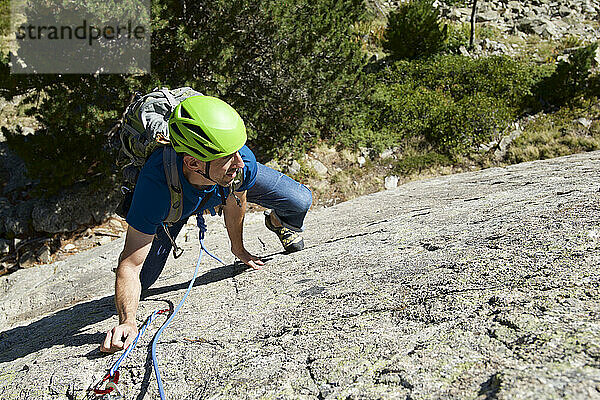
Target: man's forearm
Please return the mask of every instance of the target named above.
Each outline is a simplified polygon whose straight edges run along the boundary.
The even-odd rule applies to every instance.
[[[141,292],[141,286],[138,269],[128,264],[121,263],[117,271],[115,287],[115,302],[117,311],[119,315],[120,324],[129,323],[136,325],[136,321],[135,317]]]
[[[225,223],[230,240],[232,250],[237,249],[243,249],[243,224],[246,206],[246,197],[244,192],[244,195],[240,195],[240,206],[238,206],[236,201],[231,197],[228,198],[226,206],[224,210]]]

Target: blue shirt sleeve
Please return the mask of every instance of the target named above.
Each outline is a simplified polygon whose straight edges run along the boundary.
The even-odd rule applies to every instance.
[[[244,162],[244,179],[242,184],[236,191],[240,192],[245,191],[251,188],[254,184],[256,180],[257,169],[257,165],[255,156],[251,150],[246,146],[244,145],[239,151],[241,157]]]

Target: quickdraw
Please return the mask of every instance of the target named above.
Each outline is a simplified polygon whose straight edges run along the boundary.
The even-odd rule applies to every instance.
[[[106,376],[95,386],[99,386],[106,382],[107,382],[105,389],[94,388],[93,391],[96,395],[103,396],[111,395],[112,398],[124,398],[123,394],[117,385],[120,375],[117,370],[112,378],[107,372]],[[118,396],[114,396],[115,393]]]

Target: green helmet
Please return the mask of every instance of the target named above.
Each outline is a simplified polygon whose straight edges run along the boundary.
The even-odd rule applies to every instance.
[[[188,154],[202,161],[211,161],[221,157],[235,153],[244,145],[247,139],[245,126],[242,119],[236,111],[225,102],[217,98],[208,96],[193,96],[184,100],[176,106],[169,119],[169,131],[171,143],[176,151]]]

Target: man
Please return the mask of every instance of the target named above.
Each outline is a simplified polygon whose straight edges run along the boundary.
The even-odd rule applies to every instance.
[[[242,231],[246,202],[250,201],[269,209],[265,214],[265,223],[268,229],[277,234],[286,251],[292,252],[303,249],[303,240],[296,232],[302,232],[304,218],[313,201],[310,190],[286,176],[257,162],[254,155],[245,145],[247,137],[243,120],[232,107],[217,98],[206,96],[192,96],[181,102],[169,117],[170,142],[177,153],[177,166],[182,189],[182,218],[167,229],[163,224],[171,207],[171,199],[163,165],[162,149],[155,151],[144,164],[137,182],[131,205],[126,218],[129,225],[124,246],[116,272],[115,301],[120,324],[108,332],[101,346],[102,352],[114,352],[125,348],[131,344],[138,332],[135,316],[141,294],[155,282],[163,269],[174,240],[189,216],[221,206],[233,254],[248,266],[258,270],[265,263],[246,250],[243,243]],[[237,176],[240,185],[232,185]]]

